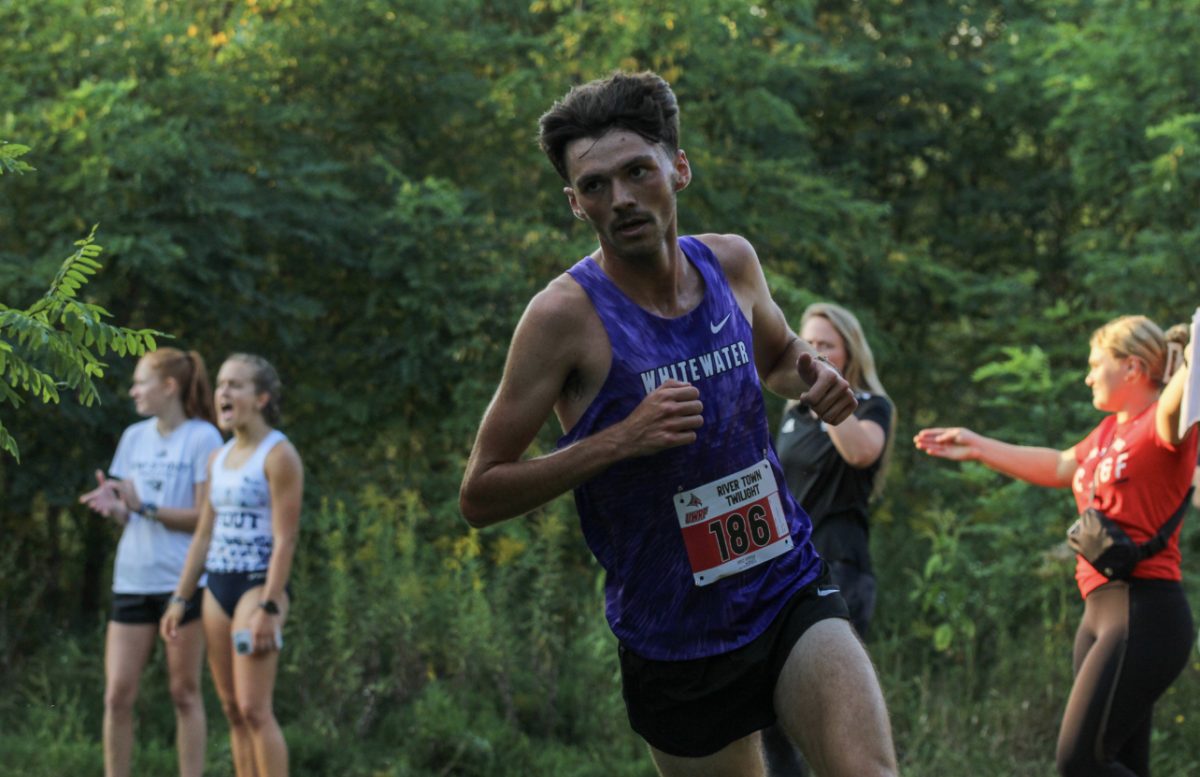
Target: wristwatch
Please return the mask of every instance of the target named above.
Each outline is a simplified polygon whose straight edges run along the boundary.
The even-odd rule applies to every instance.
[[[152,502],[143,502],[140,512],[145,518],[152,520],[158,520],[158,506]]]
[[[268,599],[261,602],[257,605],[270,615],[278,615],[280,611],[275,601]]]

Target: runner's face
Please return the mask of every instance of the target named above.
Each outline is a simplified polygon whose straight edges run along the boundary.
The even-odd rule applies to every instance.
[[[651,143],[635,133],[623,130],[611,130],[599,138],[582,138],[569,143],[566,149],[567,170],[572,184],[564,189],[575,215],[592,226],[603,246],[623,256],[658,253],[675,221],[675,194],[690,181],[690,170],[684,152],[678,151],[674,159],[660,145]]]
[[[1085,382],[1093,391],[1093,405],[1099,410],[1106,412],[1118,412],[1124,409],[1132,381],[1137,375],[1132,364],[1132,357],[1118,358],[1107,350],[1092,346],[1089,357],[1089,370]]]
[[[136,412],[143,417],[158,416],[167,410],[175,397],[173,381],[165,381],[151,365],[147,359],[143,358],[137,364],[129,394],[135,403]]]
[[[241,360],[228,360],[223,364],[218,373],[214,401],[216,406],[218,426],[225,431],[231,431],[237,428],[244,427],[257,416],[261,417],[262,410],[270,397],[265,393],[256,393],[253,366]]]
[[[805,322],[800,336],[819,354],[826,357],[841,373],[845,373],[847,354],[843,338],[825,316],[813,315]]]

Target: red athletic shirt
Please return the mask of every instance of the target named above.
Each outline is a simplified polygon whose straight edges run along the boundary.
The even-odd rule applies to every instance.
[[[1136,542],[1145,542],[1174,514],[1191,484],[1197,457],[1197,428],[1193,427],[1181,443],[1173,446],[1159,437],[1155,427],[1156,401],[1140,414],[1120,425],[1114,416],[1108,416],[1083,440],[1074,447],[1078,465],[1072,487],[1079,511],[1093,505],[1112,519]],[[1181,525],[1162,551],[1138,564],[1133,577],[1175,580],[1181,580],[1179,540]],[[1076,578],[1083,597],[1109,580],[1081,557],[1077,556]],[[1095,483],[1094,502],[1091,492]]]

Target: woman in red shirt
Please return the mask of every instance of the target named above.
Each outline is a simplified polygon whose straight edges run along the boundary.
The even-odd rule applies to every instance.
[[[1092,335],[1086,384],[1092,389],[1094,407],[1110,414],[1078,444],[1066,450],[1009,444],[962,428],[930,428],[917,433],[914,444],[931,455],[947,459],[977,461],[996,471],[1037,485],[1072,488],[1079,511],[1093,505],[1112,519],[1137,543],[1146,541],[1177,511],[1190,487],[1197,454],[1197,431],[1177,432],[1181,401],[1188,367],[1181,368],[1163,388],[1167,346],[1161,328],[1143,316],[1124,316],[1102,326]],[[1182,587],[1178,528],[1163,551],[1139,563],[1128,581],[1110,580],[1078,556],[1075,575],[1085,602],[1084,615],[1074,641],[1075,678],[1060,729],[1057,750],[1058,771],[1065,777],[1147,777],[1153,705],[1186,665],[1194,636],[1191,612]]]

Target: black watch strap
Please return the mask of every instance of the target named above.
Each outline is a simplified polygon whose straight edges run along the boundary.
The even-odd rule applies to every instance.
[[[275,601],[268,599],[260,602],[258,606],[271,615],[278,615],[280,612],[279,608]]]

